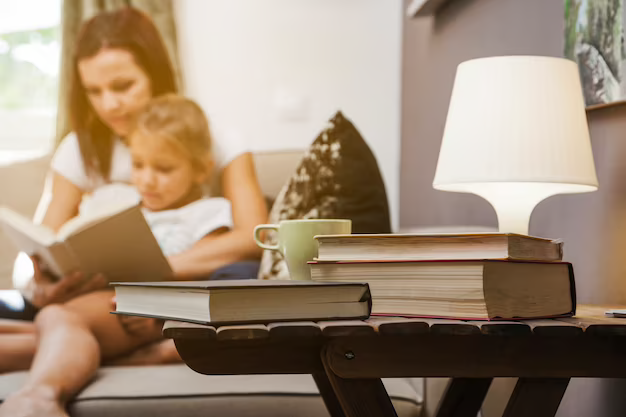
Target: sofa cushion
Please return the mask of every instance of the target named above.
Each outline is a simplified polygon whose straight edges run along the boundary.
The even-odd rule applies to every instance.
[[[289,219],[329,218],[352,219],[352,233],[391,233],[388,202],[384,183],[375,156],[356,128],[342,113],[338,112],[305,153],[295,171],[280,192],[270,212],[269,222],[274,224]],[[259,279],[289,279],[285,262],[277,251],[264,251],[259,274]]]
[[[164,366],[102,368],[93,382],[83,390],[69,408],[72,417],[154,417],[169,416],[193,417],[208,416],[293,416],[306,417],[329,416],[311,375],[250,375],[210,376],[198,374],[183,365],[168,365]],[[383,380],[399,416],[419,416],[421,399],[407,379],[389,379]],[[0,400],[23,384],[26,378],[25,371],[0,376]]]
[[[276,151],[263,151],[254,153],[253,157],[257,178],[264,196],[269,200],[274,201],[282,189],[286,181],[293,173],[300,162],[304,153],[304,148],[298,150]]]

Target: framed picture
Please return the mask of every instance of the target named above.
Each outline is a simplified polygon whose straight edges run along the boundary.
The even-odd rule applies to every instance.
[[[625,11],[623,5],[624,0],[565,0],[565,57],[576,61],[579,68],[585,101],[588,109],[602,107],[626,101],[626,54],[624,48],[624,31]]]

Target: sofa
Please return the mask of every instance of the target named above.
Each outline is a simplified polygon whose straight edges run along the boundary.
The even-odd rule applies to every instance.
[[[143,367],[105,367],[100,370],[92,383],[82,391],[69,407],[72,417],[135,417],[148,416],[153,417],[170,416],[191,417],[212,415],[223,416],[293,416],[306,417],[329,416],[311,375],[252,375],[212,376],[200,375],[181,364]],[[0,204],[6,204],[19,210],[28,215],[33,215],[41,192],[49,157],[42,157],[37,159],[0,167]],[[263,192],[269,200],[276,196],[288,177],[298,164],[302,151],[272,152],[254,154],[258,175]],[[421,415],[423,384],[423,379],[389,379],[383,381],[400,417],[415,417]],[[12,263],[16,253],[4,236],[0,235],[0,276],[3,288],[10,288]],[[27,376],[26,372],[17,372],[0,376],[0,401],[18,388]]]

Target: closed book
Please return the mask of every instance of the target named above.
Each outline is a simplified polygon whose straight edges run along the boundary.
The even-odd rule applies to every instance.
[[[477,234],[361,234],[316,236],[319,245],[318,260],[406,260],[493,259],[557,261],[562,260],[562,245],[561,241],[516,234],[489,233]]]
[[[281,321],[364,319],[370,316],[371,298],[367,283],[322,283],[310,281],[248,280],[218,280],[220,281],[158,282],[139,282],[112,283],[116,293],[116,309],[115,313],[190,322],[211,325],[254,323],[264,323]]]
[[[456,260],[452,261],[388,261],[310,262],[312,279],[317,282],[367,282],[370,286],[373,302],[372,315],[387,315],[433,317],[478,320],[506,320],[570,316],[575,312],[576,300],[573,267],[568,263],[546,262],[526,262],[487,260]]]

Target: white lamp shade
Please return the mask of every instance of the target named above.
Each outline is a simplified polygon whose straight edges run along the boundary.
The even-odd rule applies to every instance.
[[[465,62],[458,66],[433,186],[439,190],[481,193],[481,189],[512,183],[538,183],[539,188],[548,188],[546,195],[592,191],[598,187],[578,69],[574,62],[559,58],[527,56],[511,56],[478,59]]]

